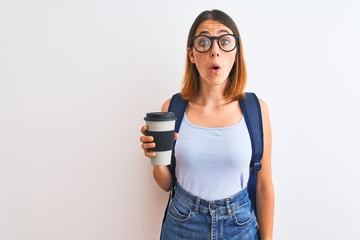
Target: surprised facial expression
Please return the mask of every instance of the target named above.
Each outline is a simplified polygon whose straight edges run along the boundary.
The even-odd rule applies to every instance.
[[[217,40],[213,39],[211,48],[207,52],[203,53],[199,52],[193,47],[188,49],[188,54],[191,62],[195,64],[199,72],[200,76],[200,80],[201,84],[219,85],[223,85],[225,86],[228,80],[229,74],[234,64],[236,56],[236,48],[229,52],[222,50],[219,46]],[[221,36],[227,34],[234,34],[231,30],[223,24],[219,22],[212,20],[206,20],[197,27],[195,33],[195,37],[200,35],[204,35],[210,37]],[[208,44],[206,41],[204,44]]]

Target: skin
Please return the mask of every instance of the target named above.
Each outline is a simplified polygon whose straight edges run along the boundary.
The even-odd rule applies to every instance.
[[[200,53],[193,49],[188,48],[188,55],[192,63],[196,65],[200,75],[200,90],[198,95],[189,104],[186,110],[187,117],[189,121],[196,125],[208,127],[224,127],[233,125],[239,122],[242,117],[242,112],[237,101],[229,101],[224,99],[223,92],[229,80],[229,74],[235,60],[236,51],[229,52],[225,52],[220,49],[215,40],[211,49],[205,53]],[[262,161],[262,169],[258,172],[257,189],[257,218],[259,224],[260,236],[262,240],[272,240],[274,205],[274,190],[272,181],[271,162],[271,155],[272,135],[268,108],[266,104],[263,100],[259,99],[262,113],[264,134],[264,149]],[[216,21],[210,20],[206,20],[200,24],[196,30],[195,36],[202,34],[210,36],[217,36],[233,32],[224,25]],[[153,166],[153,175],[155,180],[162,189],[166,191],[171,190],[171,174],[166,166]],[[144,133],[148,127],[144,126],[140,129],[143,134],[140,139],[145,156],[149,157],[153,157],[156,153],[150,151],[155,145],[151,136],[145,136]],[[165,112],[169,108],[170,98],[163,105],[161,110]],[[220,65],[220,71],[215,71],[210,67],[214,64]],[[176,132],[175,139],[179,136]]]

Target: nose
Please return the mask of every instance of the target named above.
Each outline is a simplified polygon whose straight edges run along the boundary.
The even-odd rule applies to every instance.
[[[219,52],[216,52],[212,51],[211,54],[212,57],[216,57],[214,56],[219,57]]]
[[[212,57],[219,57],[220,55],[220,49],[218,45],[216,40],[214,38],[213,43],[210,50],[211,56]]]

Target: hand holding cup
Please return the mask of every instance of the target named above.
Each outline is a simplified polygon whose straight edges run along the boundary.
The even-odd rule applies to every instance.
[[[150,112],[152,113],[147,113],[145,118],[146,126],[141,127],[141,131],[144,135],[140,139],[145,156],[150,157],[152,165],[169,165],[171,162],[171,155],[173,147],[174,141],[177,137],[174,131],[175,123],[176,118],[174,113],[170,112]]]
[[[147,137],[146,132],[148,128],[147,125],[143,125],[141,128],[141,133],[143,134],[140,138],[141,143],[142,141],[141,147],[143,148],[145,156],[150,158],[151,157],[155,157],[156,155],[156,153],[155,152],[151,152],[150,150],[155,147],[155,143],[153,142],[154,140],[152,136],[148,136]]]

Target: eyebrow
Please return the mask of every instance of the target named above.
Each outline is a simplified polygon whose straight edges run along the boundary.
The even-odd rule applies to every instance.
[[[210,35],[211,34],[207,31],[202,31],[198,34],[201,35],[206,35],[206,34]],[[224,30],[220,30],[219,33],[224,33],[229,34],[229,32],[228,31],[223,29]]]

